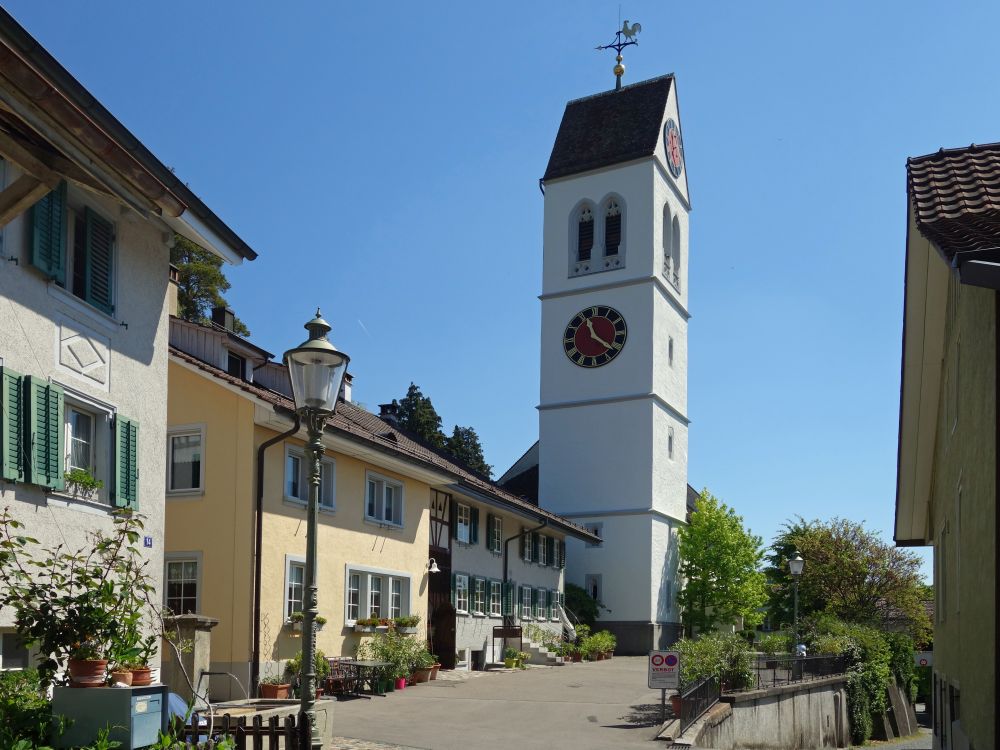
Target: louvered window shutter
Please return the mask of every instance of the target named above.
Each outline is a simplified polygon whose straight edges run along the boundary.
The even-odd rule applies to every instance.
[[[490,551],[495,551],[493,538],[494,534],[493,531],[494,515],[487,513],[485,531],[485,542],[486,548]]]
[[[536,589],[531,589],[531,613],[533,617],[537,617],[539,610],[540,604],[539,600],[539,596],[540,592]]]
[[[85,210],[86,228],[86,254],[87,258],[86,281],[86,301],[110,315],[114,312],[113,297],[113,255],[114,233],[113,225],[89,209]]]
[[[3,479],[10,481],[25,481],[25,455],[23,445],[24,421],[23,396],[23,376],[5,367],[0,367],[0,464]]]
[[[474,507],[470,509],[470,544],[478,544],[479,514],[479,509]]]
[[[594,222],[592,212],[586,209],[581,215],[580,221],[578,225],[578,240],[577,261],[590,261],[594,238]]]
[[[618,255],[621,239],[621,214],[617,204],[612,203],[609,207],[605,219],[605,256]]]
[[[27,376],[26,380],[27,408],[26,419],[29,457],[28,464],[28,482],[59,490],[64,489],[63,462],[64,442],[63,419],[63,388],[37,377]]]
[[[457,507],[456,503],[451,499],[449,502],[449,515],[451,530],[451,538],[457,540],[458,538],[458,530]]]
[[[539,544],[539,533],[531,533],[531,558],[534,562],[539,560],[538,548]]]
[[[566,560],[566,545],[565,540],[560,540],[558,543],[559,565],[559,568],[565,568]]]
[[[556,555],[556,539],[553,537],[548,537],[545,539],[546,549],[546,556],[548,563],[554,567],[558,565],[558,561]]]
[[[528,536],[525,532],[525,530],[522,526],[521,530],[520,541],[521,560],[530,561],[529,552]]]
[[[137,507],[138,491],[137,435],[139,426],[136,421],[117,415],[115,419],[115,489],[114,498],[116,507],[133,509]]]
[[[31,210],[32,231],[31,250],[31,264],[60,284],[65,284],[66,258],[66,183],[62,182],[57,188],[34,204]]]
[[[515,583],[511,581],[502,582],[502,607],[501,611],[503,616],[509,616],[513,614],[513,592],[515,589]]]

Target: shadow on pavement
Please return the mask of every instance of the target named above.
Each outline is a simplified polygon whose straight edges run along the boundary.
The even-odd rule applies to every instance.
[[[663,718],[668,719],[673,718],[673,714],[669,705],[666,706],[665,712],[661,716],[662,706],[658,703],[653,704],[639,704],[630,706],[631,711],[620,718],[627,723],[611,725],[602,725],[607,728],[620,729],[632,729],[644,727],[657,727],[661,725]]]

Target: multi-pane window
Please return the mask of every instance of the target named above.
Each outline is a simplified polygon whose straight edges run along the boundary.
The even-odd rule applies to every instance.
[[[590,260],[594,241],[594,218],[592,210],[588,206],[580,209],[577,236],[577,261],[586,261]]]
[[[28,669],[29,665],[29,653],[21,636],[16,633],[1,633],[0,638],[0,671]]]
[[[366,518],[384,524],[403,526],[403,489],[401,484],[380,476],[369,474],[367,481],[367,490],[365,512]]]
[[[201,489],[202,479],[202,435],[200,429],[195,431],[175,432],[170,433],[168,437],[168,491],[182,492]]]
[[[469,543],[471,538],[471,510],[470,506],[462,504],[458,504],[456,510],[456,520],[457,524],[456,537],[457,541],[465,543]]]
[[[371,575],[369,578],[369,617],[382,617],[382,577]]]
[[[532,548],[533,534],[529,532],[522,532],[521,538],[522,552],[522,559],[526,562],[531,562],[533,559]]]
[[[93,474],[95,467],[95,425],[96,419],[94,414],[82,410],[74,406],[67,405],[65,410],[67,426],[67,470],[80,469]]]
[[[605,242],[605,256],[618,255],[621,242],[622,229],[621,220],[622,219],[620,205],[613,199],[606,204],[605,219],[605,230],[604,234]]]
[[[479,578],[475,578],[473,584],[472,612],[476,614],[485,614],[486,583],[485,579]]]
[[[286,451],[285,474],[285,485],[284,494],[286,499],[302,502],[307,502],[309,497],[309,463],[303,451],[297,448],[289,447]],[[335,488],[336,484],[335,461],[331,458],[323,457],[320,464],[319,507],[324,509],[331,510],[335,509]]]
[[[401,616],[402,610],[402,581],[398,579],[392,579],[390,585],[390,604],[389,617],[393,618]]]
[[[548,592],[544,589],[537,589],[535,596],[535,617],[541,619],[548,617]]]
[[[522,619],[530,619],[532,616],[532,588],[527,586],[521,586],[521,615]]]
[[[455,607],[458,612],[469,612],[469,579],[467,575],[463,574],[455,574]]]
[[[501,518],[493,515],[490,542],[490,550],[495,553],[502,554],[503,538],[503,523]]]
[[[490,615],[499,617],[502,613],[502,583],[499,581],[490,581]]]
[[[165,564],[165,606],[175,615],[198,613],[198,600],[197,596],[198,580],[197,562],[194,558],[184,560],[168,560]]]
[[[548,543],[548,538],[542,535],[536,535],[536,540],[538,551],[538,564],[545,566],[549,564],[548,550],[547,541]]]
[[[551,591],[549,599],[549,605],[550,611],[549,615],[551,619],[556,620],[560,617],[559,613],[560,599],[560,592],[556,591]]]
[[[348,577],[347,598],[347,620],[357,620],[360,616],[360,594],[361,576],[357,573],[350,573]]]
[[[305,563],[289,561],[287,564],[287,572],[285,617],[288,618],[292,613],[303,611],[304,605]]]

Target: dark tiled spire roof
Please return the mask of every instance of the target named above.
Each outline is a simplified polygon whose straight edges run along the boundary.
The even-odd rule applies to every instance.
[[[624,162],[652,155],[659,141],[661,124],[674,75],[666,75],[600,94],[572,101],[567,104],[543,180],[544,181]]]
[[[918,230],[934,243],[949,260],[958,252],[1000,247],[1000,142],[939,151],[933,154],[907,159],[907,187]]]

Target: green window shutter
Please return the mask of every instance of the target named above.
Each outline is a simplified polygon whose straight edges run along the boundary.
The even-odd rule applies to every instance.
[[[502,582],[502,604],[501,611],[502,615],[507,616],[513,615],[513,593],[516,589],[516,584],[512,581]]]
[[[558,542],[559,568],[565,568],[566,560],[566,544],[564,540],[561,540]]]
[[[86,301],[110,315],[114,312],[113,297],[113,257],[114,229],[112,224],[87,208],[85,211],[87,268],[86,273]]]
[[[138,422],[126,418],[118,414],[115,419],[115,456],[114,460],[115,474],[115,490],[114,497],[115,505],[120,508],[136,508],[138,497],[138,460],[137,450]]]
[[[35,203],[31,210],[32,233],[31,244],[31,264],[40,270],[50,278],[61,284],[65,284],[66,260],[66,184],[64,180],[57,188]]]
[[[485,546],[490,551],[494,551],[493,544],[493,529],[494,515],[487,513],[486,517],[485,532]]]
[[[27,410],[25,416],[28,457],[27,474],[29,482],[61,491],[64,487],[63,464],[64,443],[63,414],[63,388],[37,377],[29,376],[24,378]]]
[[[470,544],[478,544],[479,513],[479,509],[474,507],[470,508],[470,520],[471,524],[470,533]]]
[[[0,470],[2,470],[2,478],[9,481],[25,481],[26,464],[23,440],[24,428],[23,391],[23,376],[6,367],[0,367]]]
[[[527,534],[525,534],[525,530],[523,526],[521,529],[520,542],[520,551],[521,559],[527,561],[528,559],[528,549]]]
[[[549,565],[555,567],[559,564],[556,555],[556,539],[552,537],[545,538],[546,550],[546,557]]]
[[[539,542],[539,534],[534,532],[530,535],[531,537],[531,560],[538,562],[539,558],[538,550]]]

